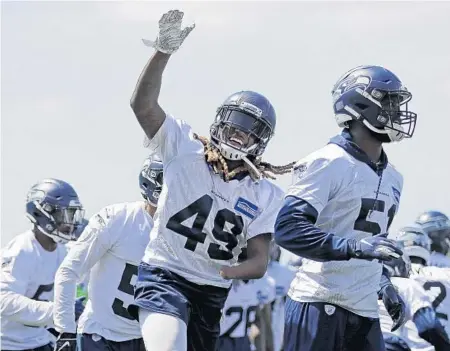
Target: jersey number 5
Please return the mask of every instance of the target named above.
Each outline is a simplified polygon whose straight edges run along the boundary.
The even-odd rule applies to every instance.
[[[360,212],[357,219],[354,224],[354,229],[360,231],[371,233],[372,235],[376,235],[381,233],[381,229],[380,225],[376,222],[368,221],[367,218],[371,211],[375,211],[384,213],[385,209],[385,203],[383,200],[366,198],[361,198],[361,207]],[[390,226],[392,223],[396,210],[396,204],[393,204],[390,208],[387,213],[388,221],[386,232],[388,231]]]
[[[137,276],[138,270],[137,266],[127,263],[126,264],[118,288],[118,290],[129,295],[134,296],[134,288],[131,282],[133,276]],[[124,307],[124,302],[116,297],[113,302],[112,307],[114,313],[119,316],[131,320],[135,320],[129,313],[126,307]]]
[[[169,220],[166,227],[176,233],[186,237],[187,241],[184,247],[191,251],[195,251],[198,243],[204,243],[207,236],[203,231],[205,225],[212,208],[213,200],[209,195],[204,195],[182,210],[173,215]],[[236,237],[242,233],[244,225],[242,217],[227,209],[222,209],[217,212],[214,221],[214,225],[212,232],[215,239],[226,244],[225,250],[221,249],[219,244],[214,243],[210,243],[208,250],[208,254],[211,259],[220,260],[229,260],[233,258],[232,250],[237,246],[238,242]],[[194,216],[195,216],[192,227],[185,226],[181,223]],[[225,230],[226,222],[232,225],[230,232]]]

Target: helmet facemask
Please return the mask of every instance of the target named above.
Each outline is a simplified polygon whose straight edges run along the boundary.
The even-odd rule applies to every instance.
[[[243,103],[239,106],[229,106],[225,105],[218,109],[215,121],[210,128],[211,140],[219,149],[223,157],[229,160],[242,160],[248,156],[259,157],[264,151],[266,146],[273,134],[273,129],[260,115],[261,111],[251,104],[252,109]]]
[[[408,102],[411,100],[412,96],[406,89],[397,91],[384,91],[376,89],[369,90],[369,89],[362,90],[360,87],[355,90],[369,101],[365,104],[358,103],[354,104],[359,108],[360,115],[363,119],[363,123],[372,133],[373,136],[382,142],[400,141],[404,138],[410,138],[414,133],[416,122],[417,114],[408,110]],[[365,115],[370,103],[375,104],[376,112],[372,109],[370,116],[374,111],[376,114],[376,120]]]
[[[423,232],[422,233],[415,231],[411,230],[405,231],[400,230],[398,239],[396,239],[400,242],[403,252],[405,253],[410,257],[416,257],[421,258],[427,265],[430,258],[431,242],[427,235]]]
[[[66,243],[70,241],[76,240],[75,233],[78,227],[82,225],[85,211],[80,205],[64,207],[57,205],[51,205],[53,204],[35,202],[36,212],[34,213],[36,217],[42,216],[43,217],[47,217],[47,224],[43,226],[39,225],[39,223],[35,223],[36,227],[44,234],[52,238],[56,243]]]

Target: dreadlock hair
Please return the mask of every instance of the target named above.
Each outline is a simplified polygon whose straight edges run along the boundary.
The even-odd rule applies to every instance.
[[[194,139],[199,140],[204,146],[205,159],[207,163],[211,165],[215,173],[221,175],[223,179],[227,182],[241,172],[247,172],[254,181],[260,180],[260,175],[249,165],[243,161],[243,165],[236,168],[230,172],[226,160],[222,155],[217,147],[211,143],[209,139],[203,136],[200,136],[194,133]],[[280,175],[290,173],[296,162],[292,162],[283,166],[275,166],[258,158],[250,158],[249,158],[262,177],[274,180],[276,179],[275,175]]]

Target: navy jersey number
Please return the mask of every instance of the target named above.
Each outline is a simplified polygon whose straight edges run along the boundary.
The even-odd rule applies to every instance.
[[[134,288],[131,282],[133,276],[137,276],[138,270],[137,266],[127,263],[126,264],[118,288],[118,290],[132,296],[134,295]],[[134,317],[132,317],[124,306],[124,302],[116,297],[113,302],[112,307],[114,313],[119,316],[130,320],[134,320]]]
[[[204,243],[207,235],[203,230],[213,205],[213,199],[208,195],[204,195],[182,210],[173,215],[169,220],[166,226],[169,229],[187,238],[185,248],[191,251],[195,251],[198,243]],[[236,247],[238,243],[237,236],[242,234],[244,226],[242,217],[227,209],[222,209],[217,212],[214,221],[214,226],[212,230],[212,234],[215,239],[226,244],[225,250],[215,243],[211,243],[208,248],[208,254],[211,259],[222,260],[229,260],[233,258],[232,250]],[[192,227],[184,226],[182,222],[194,216],[195,218]],[[225,223],[229,223],[233,226],[230,231],[225,230]]]
[[[444,300],[447,296],[447,293],[445,285],[441,282],[435,281],[429,281],[425,283],[424,283],[423,287],[425,290],[429,290],[434,287],[439,289],[439,293],[436,297],[432,303],[433,309],[436,311],[436,316],[441,319],[448,320],[448,315],[440,312],[437,312],[436,310],[438,307]]]
[[[372,235],[376,235],[381,233],[381,228],[379,224],[375,222],[368,221],[367,218],[371,211],[375,211],[384,213],[385,209],[385,203],[383,200],[366,198],[362,198],[360,212],[354,224],[354,229],[360,231],[371,233]],[[388,222],[386,231],[388,231],[390,226],[392,223],[396,210],[396,204],[393,204],[387,212]]]
[[[245,331],[245,336],[247,336],[247,332],[253,322],[255,321],[256,315],[257,306],[250,306],[246,309],[244,317],[244,309],[238,306],[236,307],[229,307],[225,312],[225,316],[230,316],[235,313],[238,317],[235,323],[230,326],[230,328],[222,335],[230,336],[243,321],[244,319],[245,325],[244,329]]]

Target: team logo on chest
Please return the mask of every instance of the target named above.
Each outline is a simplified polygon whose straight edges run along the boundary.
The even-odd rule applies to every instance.
[[[254,219],[258,212],[258,207],[249,201],[241,197],[239,197],[236,202],[234,209],[247,217],[251,219]]]

